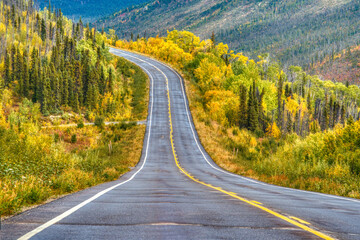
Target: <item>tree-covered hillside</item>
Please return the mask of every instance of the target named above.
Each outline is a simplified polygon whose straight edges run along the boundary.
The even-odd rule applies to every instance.
[[[130,96],[126,90],[127,86],[122,83],[122,74],[115,70],[119,61],[110,55],[109,50],[106,44],[107,39],[106,34],[99,33],[80,22],[74,23],[63,16],[61,11],[48,11],[38,12],[31,6],[31,0],[27,6],[21,0],[6,6],[6,0],[1,9],[1,14],[3,21],[0,25],[0,32],[2,40],[2,51],[0,51],[1,66],[3,81],[2,85],[18,97],[30,99],[35,103],[40,103],[43,114],[55,113],[61,110],[72,110],[78,114],[87,110],[105,115],[114,114],[121,109],[124,114],[130,115]]]
[[[104,16],[109,15],[117,11],[136,5],[141,4],[149,0],[51,0],[50,4],[52,8],[53,7],[62,9],[63,13],[69,18],[75,20],[79,20],[80,16],[85,22],[92,21]],[[49,0],[37,0],[37,2],[41,8],[49,7]]]
[[[334,81],[360,85],[360,45],[349,47],[339,52],[335,52],[329,55],[324,57],[317,62],[310,65],[309,72],[322,76],[322,78]]]
[[[188,30],[198,35],[203,39],[209,38],[214,31],[217,40],[227,43],[231,49],[244,52],[248,56],[255,57],[264,53],[270,53],[270,56],[281,61],[285,65],[297,65],[306,66],[333,52],[338,52],[345,48],[359,43],[360,29],[360,0],[339,0],[325,1],[303,0],[299,1],[291,0],[282,1],[274,0],[267,1],[251,0],[224,0],[218,1],[204,0],[182,1],[168,0],[161,0],[152,2],[138,8],[124,10],[96,22],[99,28],[104,24],[106,28],[114,28],[120,36],[130,39],[132,34],[135,39],[139,33],[140,38],[145,34],[149,36],[166,35],[167,30],[179,29]]]
[[[145,120],[147,113],[147,78],[140,68],[122,58],[115,57],[109,53],[107,35],[91,29],[80,21],[76,23],[63,16],[60,10],[40,11],[34,7],[32,0],[0,0],[0,186],[0,216],[9,215],[20,211],[22,207],[40,203],[51,197],[80,190],[105,181],[114,180],[137,164],[140,157],[145,127],[123,121]],[[106,121],[119,121],[117,125],[105,126]]]

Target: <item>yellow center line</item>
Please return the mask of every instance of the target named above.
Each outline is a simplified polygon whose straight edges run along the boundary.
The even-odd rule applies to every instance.
[[[259,205],[264,205],[262,203],[252,200],[252,202]]]
[[[307,225],[312,225],[310,223],[306,221],[296,217],[292,216],[288,217],[292,219],[293,219],[299,222]]]
[[[178,160],[175,149],[173,137],[173,128],[171,110],[171,101],[170,97],[169,84],[167,76],[159,69],[165,77],[167,86],[167,90],[169,115],[170,131],[170,140],[173,154],[175,162],[180,171],[184,173],[187,177],[196,182],[203,185],[228,195],[239,200],[257,208],[262,210],[275,216],[304,230],[313,234],[323,239],[330,240],[335,239],[323,233],[309,227],[301,223],[298,218],[295,218],[299,221],[296,221],[261,205],[261,203],[255,201],[251,201],[236,195],[235,193],[224,190],[219,187],[216,187],[201,181],[190,175],[186,170],[182,168]],[[301,220],[303,223],[310,224],[305,221]]]

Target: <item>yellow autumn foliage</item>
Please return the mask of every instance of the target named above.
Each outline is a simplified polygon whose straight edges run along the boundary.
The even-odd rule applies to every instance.
[[[224,81],[225,80],[225,76],[224,67],[220,67],[216,64],[213,62],[211,62],[208,58],[204,58],[200,63],[199,67],[194,71],[195,75],[195,77],[200,80],[199,81],[198,83],[200,88],[205,92],[209,90],[219,89]]]
[[[270,124],[268,124],[268,126],[266,130],[266,134],[267,136],[275,138],[275,139],[279,139],[281,136],[281,132],[276,123],[275,121],[274,123]]]
[[[238,116],[239,103],[238,98],[232,91],[210,90],[204,96],[204,100],[206,104],[206,108],[208,109],[211,118],[222,124],[222,125],[235,124],[237,120]]]

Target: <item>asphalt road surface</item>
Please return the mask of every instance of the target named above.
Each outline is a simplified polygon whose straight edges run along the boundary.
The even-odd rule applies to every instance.
[[[354,199],[290,189],[267,184],[229,173],[217,167],[200,144],[191,119],[183,86],[183,81],[175,71],[159,62],[137,54],[111,49],[112,53],[125,58],[137,64],[149,75],[151,82],[149,113],[142,157],[137,167],[116,181],[100,185],[68,196],[17,215],[3,222],[0,239],[96,239],[332,239],[360,239],[360,201]]]

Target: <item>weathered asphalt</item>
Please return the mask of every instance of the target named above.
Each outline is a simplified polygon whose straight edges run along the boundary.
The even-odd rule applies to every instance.
[[[316,235],[267,212],[217,190],[195,182],[188,177],[176,166],[170,141],[170,134],[166,77],[168,81],[170,96],[174,143],[180,164],[189,173],[201,181],[234,193],[248,200],[263,203],[261,205],[286,217],[296,217],[309,223],[304,224],[315,230],[337,239],[360,239],[360,201],[353,199],[296,190],[266,184],[226,172],[217,167],[199,143],[184,96],[182,80],[172,69],[150,58],[120,50],[112,49],[113,54],[124,57],[140,66],[152,79],[150,94],[149,115],[142,157],[137,167],[116,181],[100,185],[68,196],[15,216],[3,222],[0,234],[0,239],[16,239],[47,223],[47,227],[32,236],[32,239],[320,239]],[[116,186],[74,212],[73,208],[106,189]],[[67,217],[59,218],[51,224],[47,222],[67,212]]]

